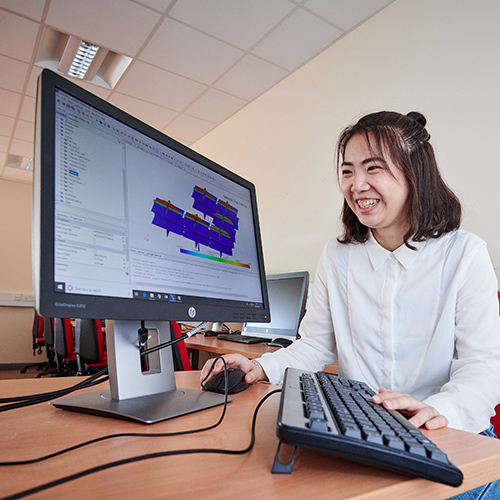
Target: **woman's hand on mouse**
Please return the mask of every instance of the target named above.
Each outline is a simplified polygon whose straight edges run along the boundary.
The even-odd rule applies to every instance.
[[[245,373],[245,381],[249,384],[255,383],[259,381],[269,381],[261,365],[257,361],[248,359],[240,354],[228,354],[223,356],[228,370],[240,369]],[[211,378],[216,374],[224,370],[224,364],[221,359],[209,359],[202,368],[201,373],[201,380],[204,380],[210,371],[211,367],[215,364],[209,378]]]

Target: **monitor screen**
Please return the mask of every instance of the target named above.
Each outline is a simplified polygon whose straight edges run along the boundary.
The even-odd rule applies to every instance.
[[[39,217],[35,228],[35,295],[39,311],[46,316],[121,319],[136,319],[222,321],[269,321],[269,315],[254,186],[248,182],[53,73],[44,72],[42,77],[39,137],[41,150],[35,170],[36,213]]]
[[[309,279],[309,273],[306,271],[300,272],[270,275],[267,276],[267,286],[270,305],[271,323],[253,322],[248,322],[244,324],[242,333],[248,335],[272,339],[279,337],[294,340],[297,335],[300,322],[305,312],[308,291]]]
[[[45,317],[114,319],[107,328],[110,365],[111,397],[119,399],[143,396],[144,380],[137,345],[137,332],[141,321],[159,334],[154,336],[158,343],[169,338],[168,321],[270,321],[269,308],[257,210],[255,188],[251,183],[51,71],[43,70],[38,83],[35,142],[33,229],[33,267],[35,307]],[[158,360],[147,364],[173,379],[170,355],[162,352]],[[138,382],[122,382],[135,369],[138,373]],[[130,349],[121,362],[122,350]],[[159,381],[156,387],[165,387],[165,381]]]

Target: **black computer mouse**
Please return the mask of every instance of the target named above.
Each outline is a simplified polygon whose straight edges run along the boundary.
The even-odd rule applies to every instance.
[[[236,369],[234,370],[228,370],[227,374],[228,376],[228,393],[232,394],[240,392],[248,388],[248,384],[244,381],[245,373],[241,370]],[[221,393],[224,393],[225,387],[225,372],[221,371],[209,380],[204,383],[204,388],[209,391]]]
[[[284,338],[275,338],[266,345],[277,347],[287,347],[293,343],[292,340]]]

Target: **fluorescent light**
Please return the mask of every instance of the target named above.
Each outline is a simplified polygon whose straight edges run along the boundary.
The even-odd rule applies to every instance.
[[[76,54],[72,62],[68,72],[69,75],[78,78],[83,79],[85,76],[89,68],[92,61],[96,55],[99,48],[98,46],[84,41],[82,40],[79,46]]]
[[[35,60],[35,64],[84,81],[95,84],[107,89],[112,89],[120,79],[132,60],[130,57],[119,54],[104,47],[99,46],[92,42],[83,40],[79,36],[65,34],[45,25]]]
[[[6,166],[23,170],[32,171],[33,169],[33,159],[16,155],[8,155],[7,159]]]

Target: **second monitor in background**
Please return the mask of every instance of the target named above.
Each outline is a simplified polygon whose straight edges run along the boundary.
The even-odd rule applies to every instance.
[[[296,339],[300,322],[305,312],[309,282],[309,275],[308,271],[270,275],[266,277],[269,298],[271,317],[271,323],[246,322],[243,326],[241,335],[219,335],[218,339],[235,341],[245,343],[265,343],[276,344],[284,347]]]

